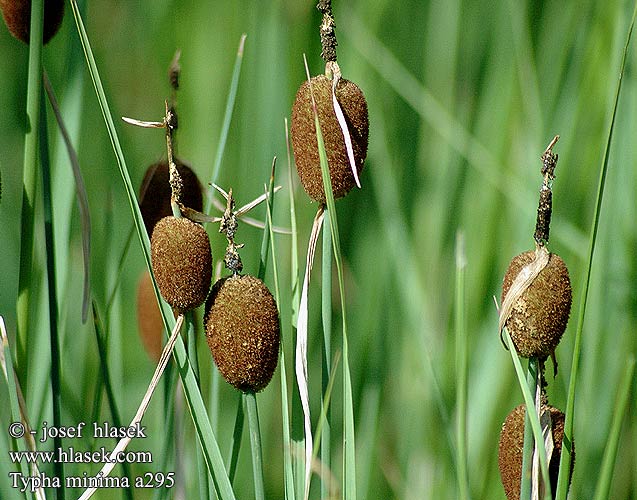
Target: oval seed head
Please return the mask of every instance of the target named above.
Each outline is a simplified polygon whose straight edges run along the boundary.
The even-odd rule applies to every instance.
[[[275,372],[278,360],[280,336],[279,316],[274,298],[264,283],[257,278],[247,275],[236,275],[218,280],[213,287],[206,303],[205,326],[208,345],[219,370],[228,383],[240,390],[258,392],[267,386]]]
[[[566,328],[570,312],[572,299],[572,292],[570,280],[567,268],[563,260],[557,254],[550,254],[548,264],[539,274],[514,305],[506,324],[508,330],[520,356],[525,357],[546,357],[552,353],[559,342]],[[528,251],[513,258],[504,277],[501,301],[504,300],[513,282],[523,268],[534,260],[534,252]]]
[[[306,80],[299,88],[292,109],[291,135],[296,166],[302,184],[309,197],[315,201],[324,202],[325,198],[320,164],[311,94],[314,97],[327,156],[334,199],[344,197],[356,184],[348,157],[343,134],[334,110],[332,100],[332,81],[323,75],[311,78],[312,94],[310,92],[310,85]],[[341,79],[336,90],[336,96],[347,122],[352,143],[357,172],[360,176],[367,153],[369,125],[367,105],[364,95],[358,86],[345,79]]]
[[[526,406],[522,404],[513,409],[506,418],[500,434],[498,460],[501,479],[508,500],[519,500],[520,493],[523,453],[525,416]],[[565,415],[558,408],[544,405],[542,409],[549,409],[551,417],[552,432],[554,447],[548,466],[552,492],[554,493],[557,485],[559,466],[563,440]],[[575,447],[573,441],[571,467],[569,477],[569,485],[573,471],[575,456]]]
[[[0,7],[6,24],[11,34],[16,38],[28,44],[30,35],[31,0],[0,0]],[[46,44],[57,32],[61,24],[64,13],[64,0],[44,0],[43,25],[43,44]]]
[[[208,235],[202,226],[185,218],[176,218],[171,215],[160,220],[156,225],[152,235],[151,242],[152,269],[162,297],[175,309],[181,313],[197,307],[204,302],[210,288],[212,272],[212,257]]]
[[[150,358],[156,362],[159,360],[162,350],[162,341],[164,326],[160,310],[156,299],[150,274],[147,270],[144,270],[138,282],[137,295],[137,313],[139,332],[143,345]]]
[[[162,160],[147,167],[140,189],[140,209],[148,234],[151,235],[155,224],[164,217],[172,215],[171,200],[171,188],[169,184],[169,168],[167,160]],[[194,171],[188,166],[176,158],[175,163],[183,183],[181,203],[186,206],[200,212],[203,210],[203,202],[202,187]]]

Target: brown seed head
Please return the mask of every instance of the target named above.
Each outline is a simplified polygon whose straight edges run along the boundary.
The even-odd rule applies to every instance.
[[[527,357],[545,357],[552,353],[559,342],[566,328],[570,312],[572,297],[571,284],[567,268],[563,260],[557,254],[550,254],[548,263],[514,305],[506,324],[508,330],[520,356]],[[517,255],[511,262],[504,277],[501,301],[503,302],[513,282],[522,269],[534,259],[534,252],[530,251]]]
[[[325,201],[313,110],[309,84],[306,80],[298,90],[293,106],[292,113],[291,134],[296,166],[302,184],[310,199],[321,202]],[[334,199],[343,197],[356,185],[349,161],[342,132],[334,111],[332,101],[332,80],[321,74],[311,79],[313,93],[326,150]],[[360,176],[367,153],[369,124],[367,105],[364,95],[358,86],[347,80],[341,79],[336,90],[336,96],[345,116],[351,137],[357,172]]]
[[[0,7],[6,24],[9,30],[14,37],[28,44],[29,43],[30,33],[31,0],[0,0]],[[55,35],[59,28],[63,18],[64,12],[64,0],[44,0],[43,37],[43,43],[46,44]]]
[[[513,409],[506,418],[501,431],[499,444],[498,463],[502,482],[508,500],[519,500],[520,493],[523,453],[525,416],[526,406],[522,404]],[[552,432],[554,447],[549,463],[549,473],[552,491],[555,492],[558,476],[560,459],[564,434],[564,425],[565,415],[557,408],[550,406],[542,408],[548,408],[550,412],[552,425]],[[569,481],[573,471],[575,456],[575,448],[573,442],[571,467]]]
[[[156,299],[150,274],[145,269],[138,282],[137,295],[137,311],[139,334],[145,349],[152,360],[159,361],[162,349],[162,339],[164,326],[161,314]]]
[[[204,302],[210,288],[212,272],[212,257],[208,235],[202,226],[185,218],[177,219],[171,215],[160,220],[156,225],[151,238],[151,252],[153,272],[162,296],[174,309],[183,312],[197,307]]]
[[[151,235],[155,225],[161,218],[172,215],[171,200],[171,190],[169,182],[169,168],[167,160],[162,160],[148,167],[145,173],[140,190],[140,209],[148,234]],[[203,207],[202,187],[194,171],[180,160],[174,159],[183,183],[181,202],[188,207],[201,212]]]
[[[271,293],[262,281],[249,275],[235,275],[228,278],[220,279],[213,287],[206,303],[205,326],[208,344],[217,366],[226,381],[241,391],[260,391],[268,385],[276,369],[278,358],[280,338],[279,318],[276,303]]]

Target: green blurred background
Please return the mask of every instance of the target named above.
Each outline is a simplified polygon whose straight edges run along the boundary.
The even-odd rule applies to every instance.
[[[337,203],[345,270],[360,498],[457,498],[453,445],[456,380],[453,310],[457,232],[464,234],[466,258],[466,310],[469,354],[468,443],[469,484],[473,498],[504,498],[497,468],[497,440],[503,419],[522,399],[509,354],[500,345],[493,295],[499,297],[502,276],[513,255],[532,248],[541,154],[554,135],[561,134],[549,248],[567,262],[575,292],[570,324],[557,351],[560,370],[547,389],[551,403],[565,410],[574,338],[599,174],[619,72],[619,65],[633,6],[628,1],[375,1],[334,1],[342,75],[360,85],[368,99],[371,129],[368,159],[361,178],[363,187]],[[310,1],[140,2],[93,0],[81,8],[134,186],[139,186],[146,167],[166,154],[163,133],[125,125],[118,117],[160,120],[169,90],[166,71],[176,49],[182,49],[178,150],[206,183],[210,179],[239,39],[248,34],[235,110],[218,182],[226,189],[232,187],[239,206],[262,194],[273,156],[278,156],[276,182],[287,187],[285,125],[297,88],[304,78],[303,53],[313,75],[323,71],[318,32],[320,14]],[[631,44],[619,103],[586,316],[575,412],[576,464],[570,498],[592,498],[610,425],[618,383],[628,357],[637,353],[637,118],[637,49]],[[154,368],[138,338],[135,304],[136,284],[144,266],[137,238],[118,271],[133,219],[86,66],[69,5],[62,27],[44,51],[44,62],[76,146],[87,188],[92,224],[91,293],[103,315],[112,292],[114,301],[108,317],[110,367],[123,420],[131,419]],[[81,325],[82,258],[80,225],[70,166],[49,109],[49,139],[52,147],[54,220],[63,370],[63,423],[91,420],[99,362],[92,323]],[[1,308],[11,339],[15,336],[28,48],[1,27],[0,32],[0,169],[3,175],[0,208]],[[44,244],[40,204],[36,221],[36,262],[32,284],[37,292],[26,394],[32,422],[50,420]],[[267,498],[283,498],[280,392],[278,370],[273,383],[259,397]],[[634,381],[624,421],[610,499],[637,498],[637,410]],[[292,380],[290,236],[276,237],[288,379]],[[315,420],[320,410],[320,268],[310,294],[310,385]],[[218,418],[214,422],[224,457],[228,453],[237,396],[222,380]],[[160,455],[165,435],[161,399],[156,396],[145,419],[150,438],[130,446]],[[188,413],[184,408],[183,483],[190,496],[198,495],[194,450],[197,444]],[[310,203],[293,172],[301,256],[303,262],[316,204]],[[242,224],[236,239],[247,244],[242,254],[246,270],[256,274],[262,232]],[[240,459],[236,488],[238,499],[252,496],[249,448],[246,441]],[[286,189],[276,196],[274,224],[289,227],[289,197]],[[200,331],[200,366],[205,396],[214,369]],[[21,498],[7,484],[7,454],[0,451],[0,497]],[[340,478],[339,425],[333,425],[334,475]],[[215,260],[223,255],[224,239],[209,227]],[[334,350],[340,349],[339,299],[335,294]],[[338,383],[333,398],[333,421],[340,422],[342,395]],[[157,464],[133,465],[135,474],[157,470]],[[96,498],[120,498],[121,491],[100,492]],[[68,465],[68,474],[81,474],[87,466]],[[9,421],[8,409],[1,409],[3,428]],[[151,498],[149,491],[135,491],[135,498]],[[91,442],[67,444],[90,450]],[[252,215],[265,217],[261,206]],[[104,407],[99,420],[109,420]],[[9,446],[3,431],[0,445]]]

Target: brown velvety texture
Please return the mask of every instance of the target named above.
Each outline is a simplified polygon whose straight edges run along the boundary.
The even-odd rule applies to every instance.
[[[142,343],[149,356],[153,361],[158,362],[161,354],[164,326],[160,310],[155,295],[151,277],[148,271],[144,270],[138,282],[137,295],[137,313],[139,332]]]
[[[526,409],[524,403],[513,409],[506,418],[501,431],[499,444],[498,463],[502,482],[508,500],[519,500],[520,496],[521,478],[523,455],[524,433],[524,424]],[[565,414],[556,408],[548,405],[551,417],[554,448],[549,464],[549,474],[553,495],[557,485],[560,459],[564,434],[564,426]],[[573,442],[569,484],[572,477],[575,458],[575,447]]]
[[[31,0],[0,0],[0,7],[6,24],[11,34],[16,38],[28,44],[30,36],[30,32]],[[46,44],[57,32],[61,24],[64,13],[64,0],[44,0],[43,37],[43,44]]]
[[[207,233],[201,225],[184,218],[179,219],[169,216],[162,219],[156,224],[151,240],[151,255],[153,272],[162,296],[173,308],[180,312],[184,312],[197,307],[204,302],[210,288],[212,273],[212,258],[209,239]]]
[[[220,279],[213,287],[206,303],[205,326],[208,345],[219,370],[228,383],[242,391],[260,391],[268,385],[277,367],[280,341],[280,326],[276,302],[265,284],[257,278],[247,275],[236,275],[228,278]]]
[[[520,356],[527,357],[546,357],[552,353],[559,342],[566,328],[571,308],[572,296],[571,284],[567,268],[563,260],[555,254],[550,254],[549,262],[514,305],[511,314],[506,323],[507,328]],[[528,251],[513,258],[504,277],[501,302],[503,302],[513,282],[522,269],[534,259],[534,251]]]
[[[156,223],[164,217],[172,215],[171,200],[171,188],[169,182],[169,169],[167,160],[162,160],[148,167],[143,178],[140,190],[140,208],[147,232],[150,236]],[[188,166],[176,158],[175,163],[183,183],[181,202],[187,207],[201,212],[203,208],[203,201],[202,186],[193,170]]]
[[[324,202],[325,196],[323,185],[309,83],[305,81],[298,90],[292,109],[291,135],[296,166],[302,184],[309,197],[315,201]],[[335,114],[332,101],[332,81],[322,74],[311,79],[313,92],[327,156],[334,199],[343,197],[356,185],[347,154],[343,134]],[[336,96],[345,116],[352,142],[356,167],[359,179],[367,153],[369,128],[367,104],[364,95],[358,86],[347,80],[341,79],[336,90]]]

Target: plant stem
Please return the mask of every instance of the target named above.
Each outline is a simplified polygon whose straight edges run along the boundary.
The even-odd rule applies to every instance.
[[[248,416],[250,435],[250,440],[252,452],[253,472],[255,500],[265,500],[263,477],[263,464],[261,444],[261,437],[260,433],[256,395],[253,391],[248,391],[243,397]]]
[[[619,99],[626,63],[628,49],[637,15],[637,3],[636,1],[622,54],[619,75],[609,127],[599,178],[595,209],[590,232],[586,273],[582,288],[579,306],[579,311],[577,327],[575,335],[574,346],[565,416],[563,445],[560,460],[556,500],[566,500],[568,492],[572,455],[573,428],[576,382],[577,382],[581,350],[582,336],[593,260],[596,244],[606,177],[609,162],[611,141],[612,141]]]
[[[31,337],[29,330],[32,268],[33,250],[34,210],[37,185],[37,174],[40,109],[40,100],[42,81],[42,46],[43,8],[44,0],[33,0],[31,4],[30,36],[26,108],[27,128],[25,135],[23,174],[23,193],[21,215],[21,241],[17,312],[17,358],[20,362],[18,367],[23,375],[22,382],[25,387],[29,387],[27,380],[29,353],[28,344]]]
[[[40,97],[41,108],[40,133],[40,155],[42,176],[43,194],[47,279],[51,360],[51,378],[53,421],[55,429],[61,427],[61,378],[60,345],[58,327],[58,307],[53,228],[53,215],[51,193],[51,167],[49,154],[46,115],[46,102],[43,94],[41,92]],[[56,477],[64,478],[64,466],[62,461],[55,461],[54,468]],[[62,449],[62,439],[57,434],[54,438],[54,449]],[[63,486],[57,490],[57,499],[63,500],[65,496],[65,488]]]
[[[322,266],[322,281],[321,285],[322,303],[323,345],[322,380],[322,390],[321,407],[325,414],[325,420],[321,436],[321,458],[322,466],[331,469],[330,428],[330,420],[331,410],[325,400],[326,394],[331,375],[330,367],[331,353],[332,307],[332,243],[331,232],[326,225],[323,231]],[[329,484],[322,480],[321,485],[321,498],[326,498],[329,494]],[[330,216],[328,212],[325,217],[329,222]]]
[[[520,494],[520,499],[530,499],[531,492],[532,472],[532,456],[534,447],[533,434],[530,417],[531,408],[527,408],[525,413],[524,426],[523,455]],[[538,370],[538,359],[535,357],[529,358],[527,376],[527,382],[530,390],[532,389],[534,395],[536,385],[540,382]]]
[[[237,468],[239,453],[241,446],[241,439],[243,431],[244,421],[243,397],[241,394],[238,401],[232,440],[228,475],[231,483],[233,483]]]
[[[457,436],[456,460],[457,464],[457,475],[459,494],[459,499],[464,500],[469,499],[469,490],[467,466],[467,358],[467,342],[465,310],[465,280],[466,258],[464,251],[464,239],[462,231],[456,234],[456,289],[455,312],[456,344],[456,375],[457,385],[456,392]]]

